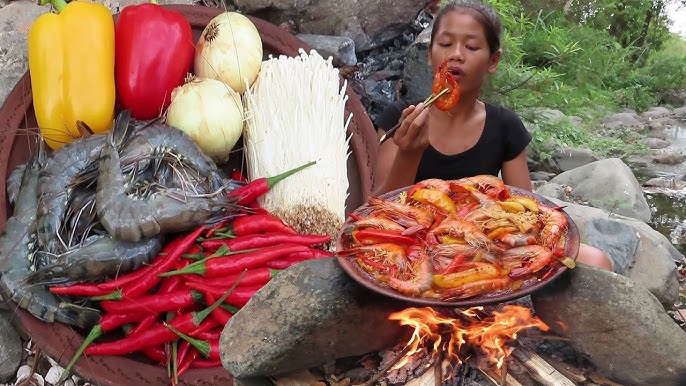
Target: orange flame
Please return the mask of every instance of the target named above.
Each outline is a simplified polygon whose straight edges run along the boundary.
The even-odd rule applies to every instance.
[[[414,331],[408,343],[410,348],[405,358],[394,367],[399,368],[409,361],[412,355],[422,350],[427,342],[432,341],[434,352],[443,347],[449,357],[461,363],[460,350],[463,344],[468,343],[483,351],[500,370],[506,358],[513,351],[507,344],[517,338],[517,333],[523,329],[536,327],[545,332],[550,328],[535,316],[532,316],[529,308],[511,305],[502,306],[502,311],[493,311],[491,316],[479,319],[479,313],[483,314],[483,307],[473,307],[459,312],[466,318],[458,319],[444,316],[432,308],[410,308],[390,315],[389,320],[398,320],[400,324],[413,327]],[[444,342],[447,336],[448,341]]]

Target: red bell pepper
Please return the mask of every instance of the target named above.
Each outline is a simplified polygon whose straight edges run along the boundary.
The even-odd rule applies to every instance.
[[[117,95],[123,108],[129,110],[134,118],[144,120],[156,118],[170,105],[171,93],[174,88],[183,84],[186,76],[193,64],[195,50],[191,26],[189,22],[181,13],[164,8],[154,3],[126,6],[119,15],[115,25],[115,75]]]

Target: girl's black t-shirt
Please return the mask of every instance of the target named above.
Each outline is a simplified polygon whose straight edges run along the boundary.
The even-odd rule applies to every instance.
[[[523,151],[531,140],[531,134],[527,131],[520,118],[512,111],[502,106],[485,103],[486,116],[484,129],[480,138],[473,147],[461,153],[448,155],[439,152],[431,144],[422,155],[415,180],[417,182],[431,178],[451,180],[483,174],[498,175],[504,162],[514,159]],[[378,128],[387,131],[398,123],[402,111],[409,105],[403,101],[396,101],[382,111],[375,123]]]

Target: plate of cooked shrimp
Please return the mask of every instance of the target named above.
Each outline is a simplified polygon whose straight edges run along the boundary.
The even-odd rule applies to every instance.
[[[341,266],[354,280],[373,291],[398,299],[429,306],[466,307],[504,302],[527,295],[554,281],[569,269],[574,268],[580,242],[578,229],[563,208],[535,193],[504,184],[500,178],[487,174],[455,180],[428,179],[377,197],[370,197],[366,203],[349,215],[338,234],[336,255]]]

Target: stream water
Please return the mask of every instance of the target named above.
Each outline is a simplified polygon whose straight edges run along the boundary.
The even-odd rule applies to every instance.
[[[652,212],[652,219],[648,224],[669,239],[672,244],[682,253],[686,255],[686,189],[680,190],[668,190],[664,192],[658,192],[644,191],[644,195]],[[641,185],[651,177],[662,177],[668,179],[682,179],[686,172],[686,162],[679,165],[665,166],[659,166],[649,174],[642,171],[633,171]],[[686,153],[686,122],[681,121],[681,125],[665,129],[663,133],[664,138],[672,144],[664,150],[677,153]]]

